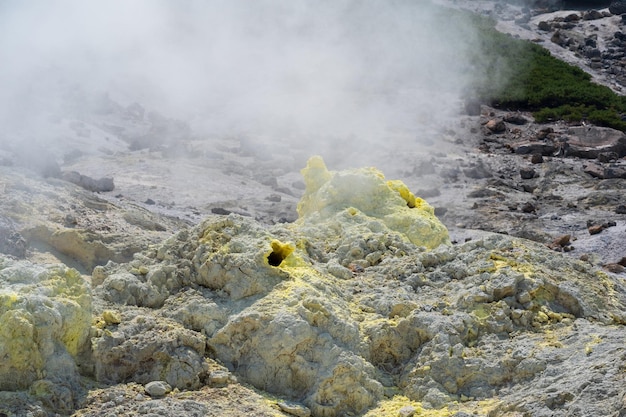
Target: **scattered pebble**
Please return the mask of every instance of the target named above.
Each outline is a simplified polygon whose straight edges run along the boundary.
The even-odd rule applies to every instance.
[[[398,417],[413,417],[417,411],[415,407],[410,405],[409,405],[402,407],[398,412]]]
[[[152,397],[161,397],[165,395],[170,392],[171,392],[172,388],[167,382],[163,381],[152,381],[145,385],[145,389],[146,393]]]
[[[282,411],[291,415],[298,417],[310,417],[311,413],[310,409],[300,404],[292,402],[279,402],[278,405]]]

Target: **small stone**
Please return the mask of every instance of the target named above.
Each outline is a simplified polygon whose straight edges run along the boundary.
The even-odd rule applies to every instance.
[[[503,120],[498,120],[492,119],[487,122],[485,126],[490,131],[494,133],[500,133],[505,131],[506,130],[506,126]]]
[[[523,204],[521,208],[522,212],[527,213],[531,213],[536,212],[536,207],[533,203],[529,202],[527,202]]]
[[[625,267],[618,263],[610,263],[612,264],[607,264],[603,267],[607,270],[613,273],[620,273],[624,272],[625,268]]]
[[[220,207],[216,207],[211,209],[211,213],[219,215],[227,215],[231,214],[231,211]]]
[[[601,233],[604,229],[604,226],[602,225],[592,225],[588,227],[588,231],[590,235],[593,235]]]
[[[222,387],[227,386],[230,380],[230,373],[226,371],[217,370],[219,371],[214,371],[209,374],[209,385],[213,387]]]
[[[165,395],[170,392],[171,392],[172,388],[167,382],[163,381],[152,381],[145,385],[145,392],[152,397],[161,397]]]
[[[615,210],[616,213],[619,214],[626,214],[626,205],[618,205]]]
[[[551,31],[552,27],[550,23],[546,21],[540,21],[538,24],[538,29],[546,32]]]
[[[543,156],[539,153],[533,153],[531,157],[531,163],[535,164],[539,164],[544,162]]]
[[[398,410],[398,417],[411,417],[415,415],[416,411],[417,411],[415,407],[409,405],[403,407]]]
[[[570,243],[571,235],[567,234],[559,237],[554,240],[554,243],[557,244],[562,247],[568,246]]]
[[[520,175],[522,179],[531,179],[535,177],[536,171],[532,168],[521,168],[520,171]]]
[[[285,413],[299,417],[310,417],[311,413],[310,409],[298,403],[290,402],[284,401],[286,402],[279,402],[278,405],[282,411],[286,412]]]

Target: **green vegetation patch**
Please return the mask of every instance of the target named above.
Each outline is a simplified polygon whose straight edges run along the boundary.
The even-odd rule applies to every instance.
[[[594,124],[626,131],[626,121],[622,120],[626,112],[626,97],[617,95],[609,88],[591,82],[591,76],[579,68],[566,63],[554,57],[544,48],[529,41],[520,40],[499,32],[495,29],[493,21],[477,16],[472,18],[479,31],[480,46],[477,51],[476,59],[482,59],[485,75],[476,92],[479,98],[497,108],[531,111],[538,122],[561,120],[572,122],[588,121]]]

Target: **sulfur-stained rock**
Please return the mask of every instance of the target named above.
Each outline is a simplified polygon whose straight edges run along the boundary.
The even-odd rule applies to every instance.
[[[298,205],[299,223],[301,227],[312,224],[333,230],[334,219],[341,216],[344,227],[365,222],[369,219],[376,219],[389,229],[400,233],[415,245],[424,246],[431,249],[445,243],[450,243],[446,227],[435,217],[433,207],[419,197],[415,197],[401,181],[386,181],[383,173],[374,168],[359,169],[333,173],[328,171],[320,157],[312,157],[302,171],[307,187],[304,195]],[[329,223],[326,227],[323,222]]]
[[[307,191],[299,207],[301,217],[295,224],[264,226],[241,216],[212,217],[137,255],[127,264],[110,264],[97,268],[97,296],[108,303],[101,311],[125,309],[120,322],[108,321],[93,340],[96,379],[105,382],[162,380],[179,389],[194,389],[202,384],[219,386],[203,358],[207,355],[220,361],[238,379],[266,391],[303,404],[313,416],[370,415],[385,408],[385,398],[399,392],[404,400],[393,401],[394,417],[403,406],[440,408],[452,402],[501,398],[488,409],[502,409],[517,388],[523,392],[529,380],[547,382],[542,374],[553,368],[550,349],[585,350],[585,343],[576,339],[579,323],[585,322],[585,334],[609,335],[609,327],[626,324],[626,289],[621,281],[589,264],[566,257],[534,242],[493,233],[456,246],[447,244],[448,234],[426,205],[402,183],[386,181],[378,171],[370,169],[331,173],[319,159],[312,159],[304,172]],[[533,405],[518,406],[519,410],[550,410],[557,400],[536,396]],[[411,222],[428,225],[426,234],[411,235]],[[622,333],[616,333],[611,346],[620,346]],[[399,215],[409,223],[399,224],[389,219]],[[563,366],[576,366],[564,356],[559,356]],[[592,356],[600,344],[589,348]],[[610,410],[616,406],[606,399]]]
[[[30,389],[54,410],[70,410],[77,400],[76,391],[79,387],[77,360],[89,347],[89,334],[92,305],[88,285],[77,271],[61,265],[49,266],[38,266],[25,261],[15,261],[0,256],[0,358],[0,390]]]

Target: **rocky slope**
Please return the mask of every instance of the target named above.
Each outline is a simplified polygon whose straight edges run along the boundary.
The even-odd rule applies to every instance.
[[[491,416],[622,415],[625,408],[624,373],[626,232],[624,134],[591,126],[537,125],[531,116],[482,107],[479,114],[449,120],[443,132],[399,150],[393,143],[361,144],[357,161],[324,154],[325,163],[293,145],[248,137],[198,138],[186,124],[149,112],[137,104],[124,107],[105,96],[95,98],[82,114],[51,118],[50,135],[60,138],[53,148],[24,153],[10,139],[3,142],[0,157],[0,355],[0,416],[204,415],[327,416],[487,415]],[[569,23],[587,39],[595,21],[601,53],[619,17],[606,13],[596,19],[561,19],[575,12],[533,15],[520,7],[486,2],[456,3],[495,15],[505,30],[543,40],[546,46],[586,68],[594,62],[573,40],[565,47],[551,40],[558,25]],[[620,78],[603,65],[591,71],[617,90]],[[363,167],[375,161],[380,170]]]

